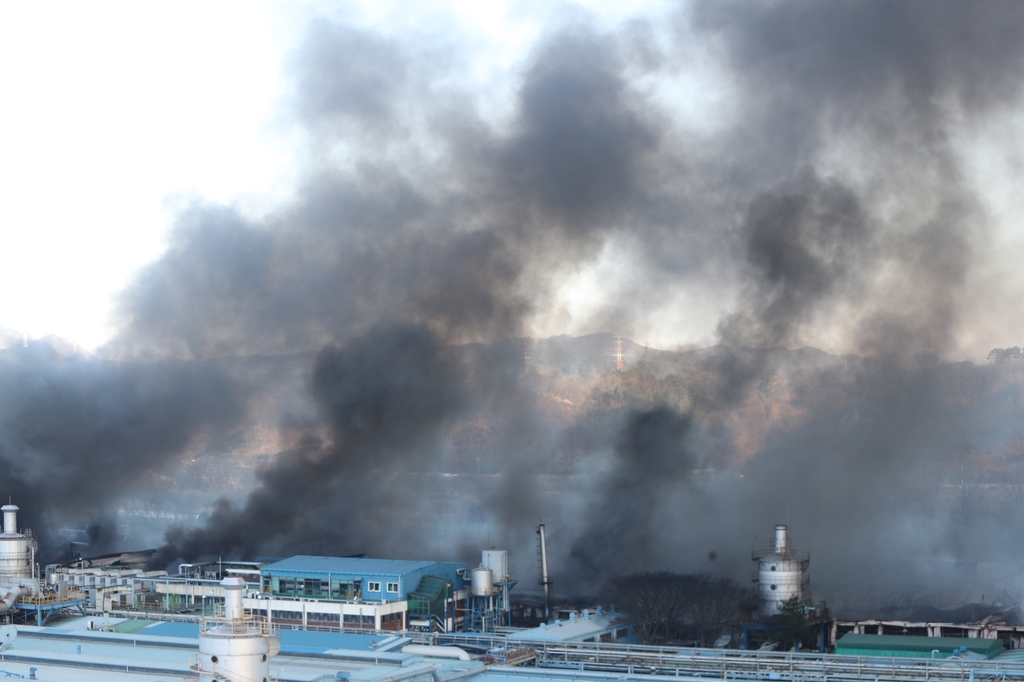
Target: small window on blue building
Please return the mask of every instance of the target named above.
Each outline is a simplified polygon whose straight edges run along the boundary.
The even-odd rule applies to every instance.
[[[387,592],[392,593],[397,593],[399,590],[399,582],[387,582]]]
[[[368,581],[367,586],[367,591],[372,593],[373,592],[381,592],[381,583],[377,581]]]

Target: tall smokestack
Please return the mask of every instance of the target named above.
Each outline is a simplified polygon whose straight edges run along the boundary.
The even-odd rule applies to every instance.
[[[540,568],[540,573],[539,584],[543,586],[544,590],[544,617],[546,621],[549,618],[550,608],[550,586],[552,582],[549,577],[546,544],[545,524],[542,524],[537,527]]]

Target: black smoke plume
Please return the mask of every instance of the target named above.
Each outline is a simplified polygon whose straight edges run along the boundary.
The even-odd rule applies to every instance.
[[[973,489],[988,464],[1016,467],[1021,418],[1011,369],[958,362],[972,342],[998,328],[987,305],[1013,288],[978,291],[995,222],[965,160],[965,140],[1011,118],[1021,103],[1024,12],[1016,3],[790,1],[765,3],[697,2],[611,29],[578,14],[549,27],[518,70],[505,115],[495,116],[461,85],[468,60],[455,46],[441,49],[326,20],[314,22],[291,62],[290,112],[309,145],[295,197],[263,216],[201,202],[178,215],[165,255],[142,271],[120,298],[118,335],[100,361],[24,360],[14,348],[3,353],[3,459],[14,477],[63,513],[106,503],[111,492],[175,463],[196,440],[228,439],[264,396],[246,363],[310,354],[301,386],[270,420],[287,444],[243,499],[222,499],[205,525],[170,530],[161,560],[299,552],[465,558],[490,532],[532,564],[532,526],[543,519],[551,531],[553,560],[583,589],[614,573],[639,569],[704,570],[713,553],[717,570],[743,575],[753,535],[794,514],[795,542],[810,545],[824,574],[850,581],[878,555],[958,561],[971,554],[1013,561],[1001,531],[984,528]],[[627,328],[640,333],[697,302],[721,311],[702,323],[716,348],[669,355],[637,348],[626,373],[580,369],[573,359],[549,360],[560,341],[529,341],[537,330]],[[606,278],[585,314],[565,303],[564,294],[595,272]],[[80,481],[107,482],[104,489],[77,490]]]

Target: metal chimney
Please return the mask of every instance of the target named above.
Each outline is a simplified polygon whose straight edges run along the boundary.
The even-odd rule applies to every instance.
[[[3,525],[3,530],[4,534],[13,535],[17,534],[17,512],[19,511],[19,507],[13,504],[3,505],[0,511],[3,511],[4,520]]]
[[[542,524],[537,527],[540,570],[539,584],[544,587],[544,617],[546,621],[549,617],[550,609],[550,587],[552,583],[549,576],[546,543],[545,525]]]
[[[788,547],[788,530],[787,525],[775,525],[775,544],[774,548],[776,552],[782,555],[786,554]]]

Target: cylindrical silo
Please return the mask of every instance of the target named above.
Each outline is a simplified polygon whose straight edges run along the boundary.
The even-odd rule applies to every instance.
[[[805,553],[799,554],[794,551],[788,538],[788,529],[786,525],[776,525],[771,549],[754,551],[752,557],[758,564],[758,569],[753,580],[758,584],[758,591],[761,602],[761,612],[764,617],[778,614],[782,605],[789,600],[795,597],[802,603],[807,598],[805,593],[808,582],[804,575],[809,564],[809,555]]]
[[[491,570],[483,565],[472,570],[471,585],[471,595],[476,596],[489,596],[495,593],[493,574]]]

